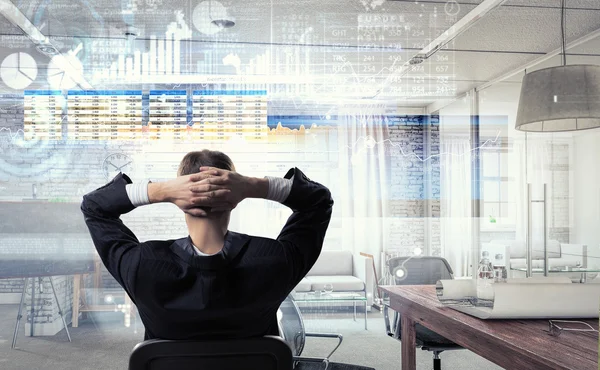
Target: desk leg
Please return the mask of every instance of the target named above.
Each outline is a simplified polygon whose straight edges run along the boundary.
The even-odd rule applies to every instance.
[[[415,324],[413,320],[409,318],[404,315],[401,315],[401,356],[402,370],[416,370],[416,337]]]
[[[80,289],[81,275],[73,275],[73,290],[72,313],[72,327],[78,327],[79,309],[80,299]]]
[[[366,300],[364,305],[365,315],[365,330],[367,330],[367,302]]]

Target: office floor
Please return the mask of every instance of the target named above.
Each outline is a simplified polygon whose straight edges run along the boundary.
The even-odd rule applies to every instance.
[[[139,326],[137,334],[132,328],[122,327],[122,316],[111,313],[95,314],[95,325],[89,320],[83,320],[78,328],[69,328],[73,342],[68,342],[64,330],[53,337],[39,337],[33,338],[24,336],[24,324],[20,328],[17,349],[11,350],[12,338],[17,311],[17,305],[0,305],[0,369],[13,370],[119,370],[127,368],[127,361],[130,351],[143,337],[143,328]],[[305,321],[307,331],[320,332],[338,332],[344,334],[344,340],[341,346],[332,357],[333,361],[352,363],[373,367],[379,370],[400,370],[400,343],[384,334],[383,314],[375,310],[369,314],[368,324],[370,328],[365,332],[361,315],[354,322],[350,312],[306,312]],[[466,350],[445,352],[441,355],[443,369],[471,370],[496,369],[500,368],[480,357]],[[323,355],[327,349],[332,348],[335,344],[326,339],[310,338],[303,354],[309,356]],[[417,350],[417,370],[427,370],[432,368],[432,356],[429,352]]]

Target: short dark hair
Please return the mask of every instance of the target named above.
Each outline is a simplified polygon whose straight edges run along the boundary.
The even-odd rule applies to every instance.
[[[217,151],[206,150],[190,152],[186,154],[180,163],[177,175],[182,176],[200,172],[200,167],[206,166],[209,167],[214,167],[230,171],[234,169],[233,163],[227,154]]]

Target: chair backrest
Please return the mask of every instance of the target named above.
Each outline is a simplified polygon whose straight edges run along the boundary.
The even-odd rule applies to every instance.
[[[254,369],[277,370],[293,370],[293,359],[291,351],[287,344],[281,338],[274,336],[266,336],[257,338],[211,341],[148,340],[139,344],[133,349],[129,362],[129,370],[211,370],[215,369],[224,370],[243,370]]]
[[[278,322],[281,336],[291,349],[293,356],[301,356],[306,340],[304,323],[298,307],[294,299],[290,294],[281,305],[278,312]]]
[[[398,257],[388,260],[387,264],[389,271],[394,277],[396,285],[432,285],[436,284],[438,280],[447,279],[453,279],[453,272],[447,260],[441,257],[425,256],[420,257],[411,256],[409,257]],[[419,346],[430,351],[461,348],[447,339],[419,324],[415,325],[417,347]],[[397,339],[401,340],[401,323],[400,316],[397,312],[394,315],[393,323],[390,322],[388,307],[384,307],[384,318],[388,335],[392,335]],[[394,273],[400,269],[399,275]],[[393,332],[389,329],[394,328]]]
[[[411,256],[409,257],[398,257],[392,258],[387,262],[389,273],[394,277],[396,285],[432,285],[436,284],[438,280],[447,279],[453,279],[453,275],[452,270],[447,260],[441,257],[426,256],[418,257]]]

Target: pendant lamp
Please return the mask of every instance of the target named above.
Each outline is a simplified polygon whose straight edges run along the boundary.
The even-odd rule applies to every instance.
[[[551,132],[585,130],[600,127],[600,66],[594,65],[566,65],[564,13],[565,0],[562,0],[561,20],[562,38],[563,65],[539,70],[526,74],[523,79],[522,84],[515,128],[520,131],[535,132]]]

